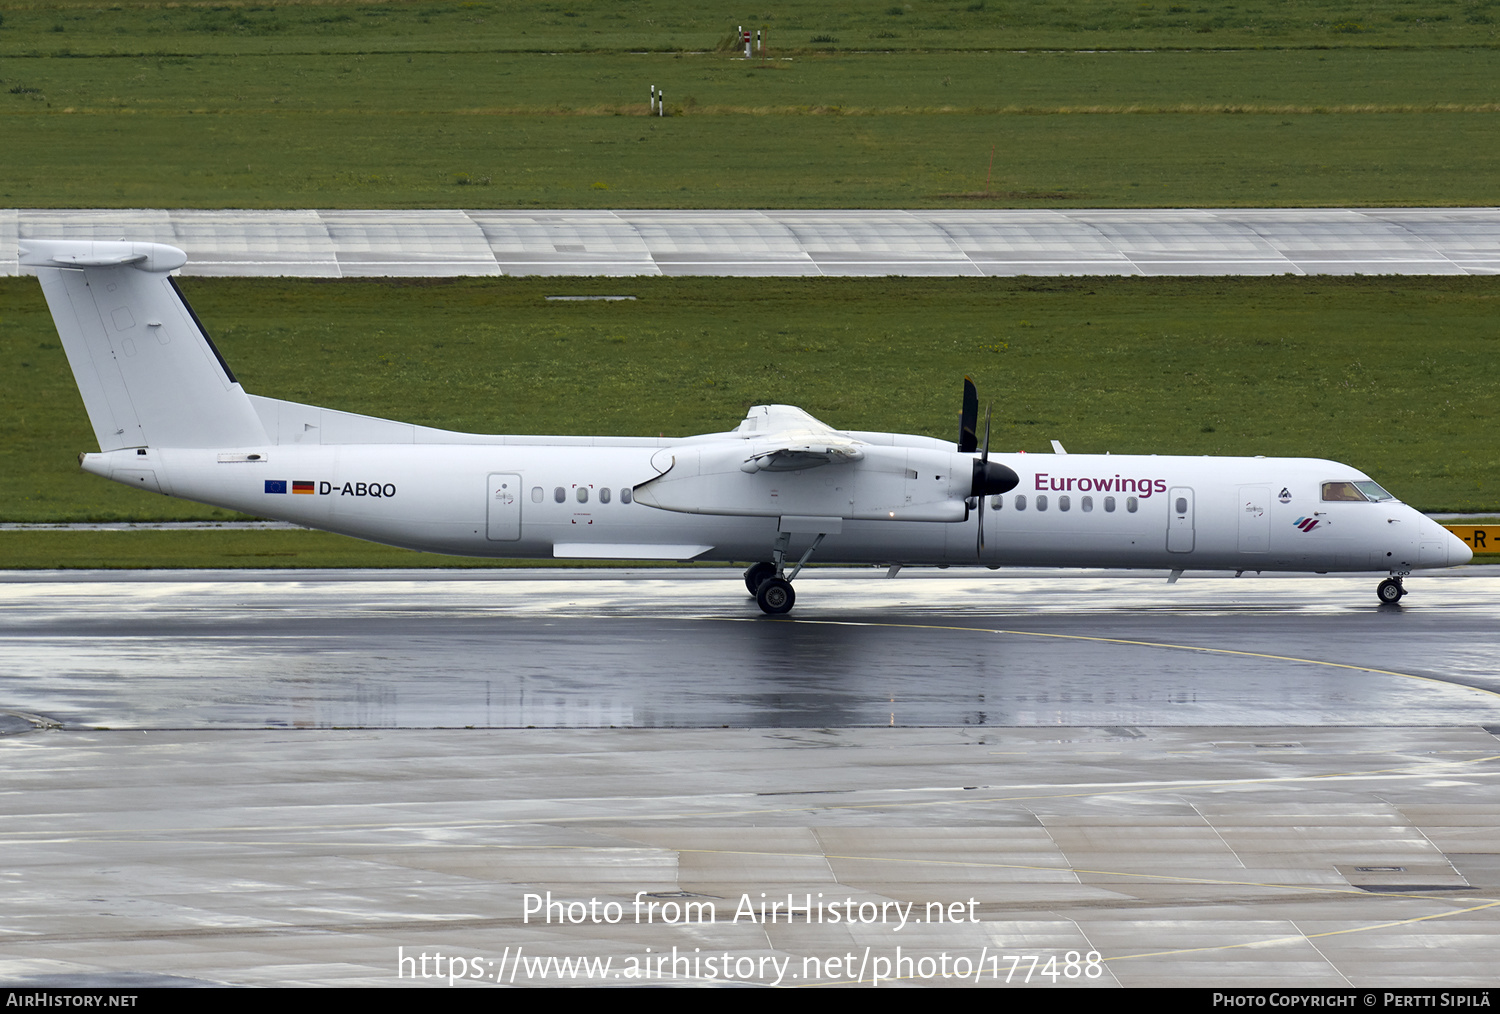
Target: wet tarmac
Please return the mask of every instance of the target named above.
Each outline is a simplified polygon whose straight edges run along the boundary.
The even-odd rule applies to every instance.
[[[68,727],[146,728],[735,727],[1449,724],[1500,721],[1496,580],[1414,577],[1402,608],[1378,606],[1370,578],[1189,578],[1169,587],[1161,577],[908,572],[890,581],[872,571],[817,570],[803,578],[798,608],[789,621],[763,617],[732,573],[688,572],[511,572],[470,579],[387,573],[382,580],[347,580],[338,575],[206,575],[203,580],[0,582],[0,708],[47,716]]]

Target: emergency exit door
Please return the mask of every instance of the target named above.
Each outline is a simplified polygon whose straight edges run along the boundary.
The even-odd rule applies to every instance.
[[[1169,522],[1167,534],[1167,551],[1177,553],[1187,553],[1193,550],[1195,541],[1194,520],[1194,502],[1193,489],[1186,487],[1173,487],[1168,492]]]

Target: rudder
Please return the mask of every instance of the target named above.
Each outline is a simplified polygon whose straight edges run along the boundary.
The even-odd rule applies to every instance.
[[[24,240],[20,246],[20,265],[35,268],[102,451],[136,447],[241,447],[264,443],[267,437],[257,413],[168,273],[186,263],[186,254],[171,246],[146,243]]]

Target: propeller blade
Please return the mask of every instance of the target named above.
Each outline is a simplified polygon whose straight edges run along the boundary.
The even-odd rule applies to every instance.
[[[983,448],[980,464],[987,471],[988,465],[991,423],[991,406],[987,405],[985,413],[985,428]],[[978,500],[978,521],[977,554],[981,556],[985,546],[984,537],[984,519],[985,497],[981,495]]]
[[[976,428],[978,419],[978,405],[977,390],[971,378],[965,376],[964,383],[960,432],[958,447],[959,453],[973,453],[977,448]]]

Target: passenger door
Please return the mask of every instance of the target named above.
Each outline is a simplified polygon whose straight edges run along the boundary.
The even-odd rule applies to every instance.
[[[492,541],[517,541],[521,536],[522,485],[520,475],[511,473],[497,473],[488,475],[487,538]]]

